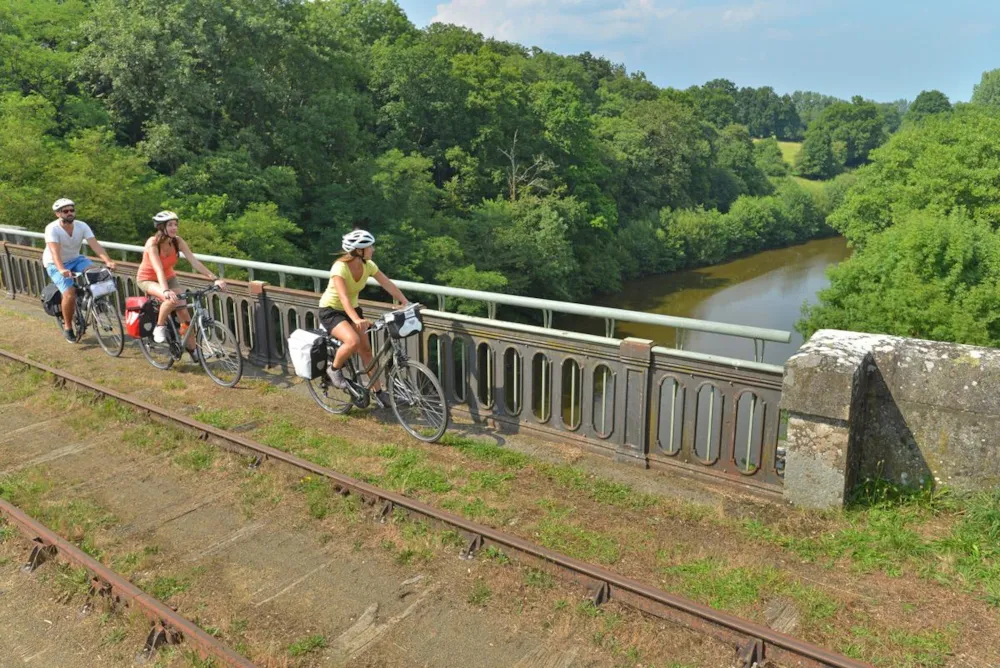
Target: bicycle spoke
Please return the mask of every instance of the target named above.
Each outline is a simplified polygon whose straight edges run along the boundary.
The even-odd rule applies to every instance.
[[[401,425],[414,437],[426,441],[436,441],[444,432],[447,427],[447,404],[439,382],[430,370],[421,364],[412,362],[401,368],[394,368],[390,374],[390,393],[393,403],[393,409]]]

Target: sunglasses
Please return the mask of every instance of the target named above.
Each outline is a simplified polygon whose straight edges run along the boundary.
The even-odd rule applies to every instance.
[[[75,209],[69,208],[71,209],[63,209],[59,211],[62,213],[75,213]]]

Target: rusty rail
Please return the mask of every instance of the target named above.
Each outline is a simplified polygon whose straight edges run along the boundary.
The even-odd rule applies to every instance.
[[[470,558],[479,550],[491,545],[508,550],[564,578],[587,587],[593,602],[597,605],[613,600],[665,619],[673,621],[733,645],[737,653],[739,668],[763,665],[765,660],[775,661],[784,666],[819,666],[835,668],[863,668],[871,665],[838,654],[753,622],[711,608],[653,587],[603,568],[554,551],[505,532],[474,522],[403,495],[379,488],[284,452],[165,409],[4,350],[0,348],[0,357],[39,369],[61,380],[97,394],[109,397],[140,410],[151,417],[182,426],[197,433],[200,439],[214,442],[223,448],[263,460],[273,460],[328,479],[343,494],[355,493],[370,505],[378,505],[377,517],[384,520],[397,509],[437,525],[462,532],[468,541],[461,557]]]
[[[234,668],[253,668],[253,664],[182,616],[102,564],[4,499],[0,498],[0,514],[10,523],[18,528],[24,537],[32,543],[33,550],[27,567],[32,570],[46,560],[57,558],[71,565],[86,569],[91,576],[91,595],[104,597],[114,605],[135,606],[151,623],[151,630],[145,646],[151,651],[164,642],[175,643],[185,639],[203,659],[212,659]]]

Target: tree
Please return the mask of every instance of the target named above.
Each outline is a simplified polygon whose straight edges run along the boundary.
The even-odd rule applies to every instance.
[[[797,157],[795,167],[798,174],[806,178],[815,179],[825,179],[832,178],[840,170],[840,165],[834,156],[832,139],[829,131],[824,127],[815,124],[808,129],[800,152]]]
[[[995,185],[1000,168],[1000,117],[991,109],[975,105],[962,105],[949,114],[938,114],[927,117],[922,123],[908,125],[872,154],[872,163],[858,170],[856,183],[847,194],[842,205],[831,214],[829,221],[857,247],[863,246],[871,238],[912,212],[926,210],[947,214],[960,209],[976,219],[1000,220],[1000,193]]]
[[[769,194],[773,189],[765,173],[757,166],[753,141],[745,127],[738,125],[731,125],[724,128],[715,140],[716,164],[723,169],[729,171],[737,178],[740,189],[738,194],[747,194],[754,195]],[[725,201],[723,209],[727,208],[733,198]]]
[[[831,96],[809,91],[795,91],[791,96],[792,101],[803,125],[806,129],[822,112],[826,108],[837,102],[844,102],[841,99]]]
[[[983,73],[980,83],[975,85],[971,99],[971,103],[991,107],[1000,108],[1000,69],[994,69]]]
[[[909,107],[906,114],[906,120],[916,122],[930,115],[949,112],[953,109],[947,96],[938,90],[921,91]]]
[[[789,165],[785,160],[780,147],[776,139],[772,137],[758,141],[754,146],[755,162],[758,169],[762,171],[766,176],[773,177],[780,177],[787,176],[789,172]]]
[[[819,294],[819,303],[806,309],[797,329],[807,337],[818,328],[834,328],[990,346],[1000,345],[1000,235],[987,221],[977,220],[959,209],[947,215],[929,209],[906,214],[890,229],[874,236],[865,247],[830,271],[831,286]]]

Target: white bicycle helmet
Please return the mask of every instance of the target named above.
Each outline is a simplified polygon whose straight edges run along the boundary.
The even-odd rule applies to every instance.
[[[75,206],[75,203],[71,200],[67,198],[60,198],[55,201],[52,206],[52,210],[56,212],[65,207],[70,206]]]
[[[375,242],[374,236],[370,233],[364,230],[355,230],[343,236],[342,246],[343,250],[349,253],[355,250],[371,247]]]
[[[178,220],[178,215],[171,211],[165,210],[156,214],[153,218],[154,222],[154,226],[168,222],[172,220]]]

